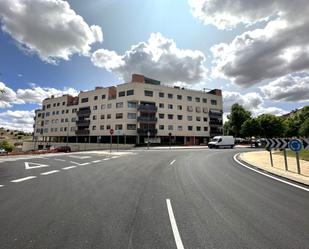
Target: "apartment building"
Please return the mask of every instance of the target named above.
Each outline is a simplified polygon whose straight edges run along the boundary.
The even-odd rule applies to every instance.
[[[92,91],[80,92],[78,96],[64,95],[60,97],[51,97],[43,100],[42,109],[35,111],[34,141],[81,143],[110,143],[110,129],[115,131],[112,137],[114,142],[118,139],[119,143],[142,144],[148,141],[161,144],[168,143],[189,145],[207,143],[210,137],[222,134],[222,97],[221,90],[216,89],[206,92],[162,85],[160,81],[148,78],[142,75],[133,74],[131,82],[109,87],[97,87]]]

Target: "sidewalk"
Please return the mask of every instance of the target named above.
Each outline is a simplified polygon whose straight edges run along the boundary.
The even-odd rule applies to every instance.
[[[271,167],[270,160],[270,156],[268,151],[256,151],[252,152],[245,152],[240,154],[239,158],[243,161],[258,168],[283,177],[298,182],[309,185],[309,161],[300,160],[301,175],[297,174],[297,168],[296,159],[291,157],[287,157],[288,171],[285,171],[284,157],[285,156],[273,153],[273,161],[274,167]]]

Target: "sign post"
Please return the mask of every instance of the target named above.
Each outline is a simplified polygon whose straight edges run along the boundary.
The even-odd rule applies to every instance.
[[[119,141],[119,136],[122,135],[123,131],[122,133],[122,130],[117,130],[116,129],[115,134],[117,137],[117,151],[118,153]]]
[[[110,129],[109,133],[110,131],[110,154],[112,150],[112,135],[114,134],[114,130],[112,129]]]
[[[169,149],[171,149],[171,139],[172,133],[169,133]]]
[[[147,134],[148,138],[147,143],[147,148],[149,151],[149,143],[150,131],[148,130]]]
[[[297,170],[297,173],[300,174],[301,174],[300,164],[299,159],[299,152],[302,148],[302,142],[300,140],[296,139],[293,139],[289,141],[289,148],[296,153]]]

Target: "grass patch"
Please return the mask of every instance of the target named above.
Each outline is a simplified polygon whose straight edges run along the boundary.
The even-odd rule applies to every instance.
[[[299,158],[306,161],[309,161],[309,150],[301,150],[299,153]],[[288,158],[289,157],[294,157],[294,158],[296,157],[296,153],[290,150],[286,150]],[[283,151],[279,151],[281,152],[275,152],[275,154],[279,154],[282,155],[284,154]]]

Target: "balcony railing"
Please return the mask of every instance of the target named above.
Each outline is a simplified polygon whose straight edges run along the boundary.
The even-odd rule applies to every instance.
[[[147,123],[153,123],[157,122],[157,118],[155,117],[140,116],[136,119],[140,122]]]
[[[77,135],[89,135],[90,134],[90,130],[76,130],[75,133]]]
[[[148,135],[148,131],[150,132],[150,136],[152,136],[156,134],[157,134],[157,129],[148,129],[138,128],[137,131],[138,134],[143,136],[147,136]]]
[[[83,127],[88,126],[88,128],[90,124],[90,120],[77,120],[76,123],[77,126],[85,126]]]
[[[89,116],[91,113],[90,107],[89,109],[81,109],[77,111],[77,116]]]
[[[157,107],[154,105],[146,105],[142,104],[138,106],[138,110],[140,111],[147,112],[155,112],[157,111]]]
[[[209,123],[211,126],[222,126],[223,124],[223,122],[222,121],[218,121],[210,120]]]
[[[223,113],[222,111],[218,110],[210,110],[209,113],[209,117],[222,117]]]

